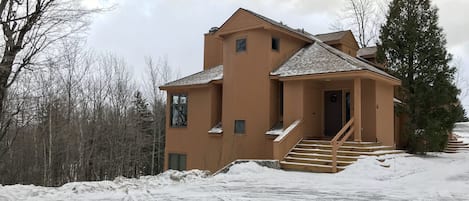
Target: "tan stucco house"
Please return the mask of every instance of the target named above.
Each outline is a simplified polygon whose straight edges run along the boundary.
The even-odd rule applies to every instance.
[[[204,169],[215,171],[236,159],[273,159],[284,161],[281,166],[315,164],[307,162],[315,160],[322,161],[322,166],[332,169],[332,164],[340,166],[341,162],[348,160],[345,156],[330,156],[318,159],[305,158],[300,161],[287,162],[286,158],[293,160],[292,151],[296,147],[298,153],[306,153],[306,148],[297,147],[308,143],[308,139],[322,140],[317,147],[326,147],[332,155],[338,152],[347,154],[344,148],[369,144],[378,147],[394,148],[396,143],[394,117],[394,88],[400,85],[400,80],[383,71],[383,65],[376,64],[376,48],[359,49],[352,32],[346,31],[316,35],[312,35],[301,29],[294,29],[248,10],[240,8],[219,28],[214,27],[205,35],[204,58],[204,67],[202,71],[166,84],[160,88],[167,91],[165,169]]]

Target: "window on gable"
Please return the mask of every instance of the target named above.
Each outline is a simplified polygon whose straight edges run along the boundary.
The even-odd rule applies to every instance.
[[[181,170],[186,170],[186,156],[185,154],[181,154],[169,153],[168,162],[168,169],[176,170],[183,171]]]
[[[244,134],[245,132],[245,120],[235,120],[234,133],[237,134]]]
[[[272,38],[272,44],[271,42],[272,46],[272,50],[274,50],[279,51],[280,47],[280,39],[278,38]]]
[[[176,95],[172,95],[171,106],[171,127],[186,127],[187,125],[187,95],[185,94],[174,94]]]
[[[236,42],[236,52],[241,52],[246,51],[246,46],[247,46],[246,42],[246,38],[241,38],[243,39],[237,39]]]

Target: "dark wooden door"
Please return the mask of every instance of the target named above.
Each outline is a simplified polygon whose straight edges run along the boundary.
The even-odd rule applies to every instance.
[[[328,136],[335,136],[337,133],[342,127],[342,91],[338,90],[336,91],[326,91],[324,95],[325,101],[324,99],[325,109],[325,135]]]

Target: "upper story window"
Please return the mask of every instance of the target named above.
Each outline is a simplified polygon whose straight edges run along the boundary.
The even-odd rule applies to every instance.
[[[241,38],[243,39],[237,39],[236,42],[236,52],[242,52],[246,51],[247,47],[246,40],[246,38]]]
[[[272,38],[271,46],[272,44],[272,50],[274,50],[279,51],[280,47],[280,39],[278,38]]]
[[[246,130],[245,127],[245,120],[235,120],[234,131],[235,134],[244,134]]]
[[[171,127],[186,127],[187,125],[187,95],[185,94],[173,94],[171,100]]]

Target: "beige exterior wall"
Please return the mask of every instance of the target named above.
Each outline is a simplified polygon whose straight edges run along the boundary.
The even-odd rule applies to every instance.
[[[356,57],[357,52],[359,48],[359,47],[352,33],[350,32],[351,33],[347,33],[344,38],[343,37],[340,43],[342,44],[341,46],[341,50],[346,53],[354,57]]]
[[[224,133],[223,134],[223,149],[222,161],[228,163],[236,159],[243,158],[262,158],[266,159],[272,157],[272,139],[265,136],[265,132],[270,128],[270,97],[269,90],[271,81],[267,75],[270,73],[268,63],[270,44],[270,38],[267,31],[260,29],[253,29],[255,30],[242,31],[225,37],[223,47],[224,63],[223,98],[223,112],[222,116]],[[246,124],[246,134],[234,134],[234,124],[235,120],[245,120]],[[246,38],[247,42],[247,50],[244,52],[236,52],[236,39]]]
[[[187,127],[183,128],[172,128],[170,125],[170,104],[167,105],[166,111],[167,117],[166,126],[167,136],[166,134],[165,161],[165,169],[168,169],[168,154],[171,153],[186,154],[187,158],[187,168],[193,169],[194,168],[207,169],[213,171],[218,169],[222,164],[220,158],[221,158],[222,138],[216,135],[208,134],[208,130],[212,127],[213,122],[212,118],[216,103],[212,104],[214,99],[207,98],[215,96],[215,86],[209,87],[180,90],[168,91],[168,97],[167,102],[170,103],[171,94],[176,94],[185,93],[188,97],[188,108]]]
[[[383,143],[385,145],[391,146],[395,146],[394,135],[394,119],[393,90],[393,86],[381,82],[377,82],[376,85],[376,132],[378,141]]]
[[[286,61],[294,54],[306,44],[305,42],[282,33],[275,30],[271,30],[269,34],[270,34],[269,45],[270,59],[269,70],[272,71],[279,67],[282,64]],[[271,38],[278,38],[280,41],[280,49],[279,51],[271,50],[270,42]]]
[[[323,136],[322,128],[323,106],[322,108],[323,103],[322,86],[319,82],[315,81],[303,81],[305,86],[303,92],[304,96],[303,117],[304,137],[307,138],[314,138],[314,137],[318,138]]]
[[[284,129],[286,128],[296,120],[302,119],[303,118],[304,98],[304,81],[299,80],[297,81],[290,81],[284,82]]]
[[[324,137],[324,91],[337,90],[349,91],[351,95],[351,115],[354,115],[354,86],[358,73],[348,72],[343,76],[322,78],[320,77],[294,80],[280,80],[270,76],[270,72],[284,62],[305,45],[306,41],[278,30],[271,25],[241,10],[236,13],[214,34],[205,34],[204,69],[218,65],[223,64],[223,80],[205,85],[167,88],[168,95],[166,133],[165,168],[168,169],[168,153],[187,154],[187,169],[204,169],[215,171],[236,159],[273,159],[273,137],[264,134],[282,119],[285,128],[297,120],[302,119],[301,125],[295,132],[305,138]],[[383,81],[370,77],[365,77],[361,74],[361,92],[360,101],[362,129],[362,140],[369,141],[381,141],[386,144],[393,144],[393,123],[393,86]],[[175,93],[188,93],[188,126],[184,128],[170,128],[170,96]],[[234,134],[234,120],[245,120],[245,134]],[[247,50],[243,52],[236,52],[236,39],[247,38]],[[223,134],[209,134],[208,131],[221,121],[223,126]],[[271,49],[272,36],[280,39],[280,50],[276,51]],[[279,90],[283,85],[283,119],[280,115]],[[343,124],[345,124],[345,108],[343,108]],[[348,44],[343,47],[354,49],[353,45]],[[342,100],[345,102],[345,92]]]
[[[368,141],[373,142],[377,140],[376,135],[376,106],[375,108],[376,102],[376,89],[375,85],[376,81],[368,79],[363,79],[362,82],[362,123],[363,128],[362,133],[362,137],[363,141]]]
[[[220,65],[223,63],[223,43],[222,39],[213,34],[209,33],[208,33],[204,35],[204,70],[213,67]]]

